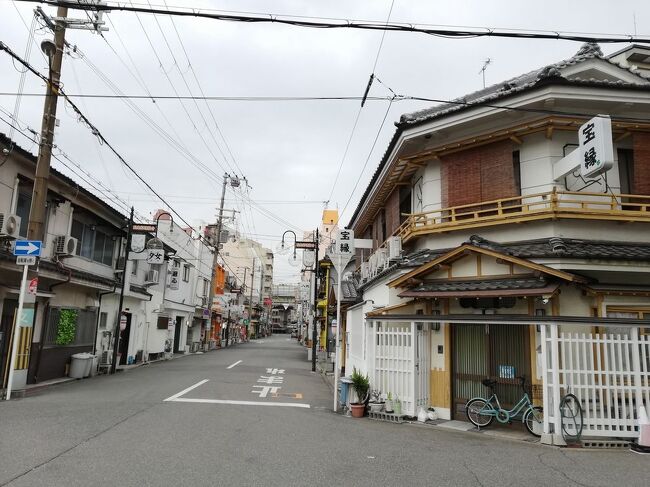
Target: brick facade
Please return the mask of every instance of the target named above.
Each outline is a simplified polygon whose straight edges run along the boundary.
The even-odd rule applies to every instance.
[[[631,190],[633,194],[650,195],[650,134],[637,132],[633,134],[633,178]]]
[[[512,141],[502,141],[491,144],[448,155],[442,158],[442,206],[447,207],[469,204],[509,197],[517,195],[517,185],[514,179]]]

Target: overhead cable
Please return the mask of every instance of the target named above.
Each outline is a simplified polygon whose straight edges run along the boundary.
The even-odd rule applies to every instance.
[[[386,31],[408,33],[417,33],[453,39],[462,39],[486,37],[532,39],[562,40],[580,42],[611,43],[650,43],[650,36],[585,33],[479,27],[433,26],[423,24],[396,22],[362,21],[338,19],[328,21],[316,20],[287,15],[263,14],[239,14],[215,13],[195,8],[187,10],[130,6],[121,3],[111,4],[81,4],[75,1],[49,0],[17,0],[29,3],[42,3],[53,6],[62,6],[72,9],[111,12],[116,11],[198,18],[245,23],[270,23],[308,28],[327,29],[352,29],[374,31]]]

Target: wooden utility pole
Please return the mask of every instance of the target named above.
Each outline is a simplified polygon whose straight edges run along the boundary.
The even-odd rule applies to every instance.
[[[59,89],[66,27],[64,21],[56,21],[54,25],[54,45],[51,53],[45,48],[49,63],[49,78],[44,105],[39,151],[36,168],[27,235],[30,240],[43,240],[45,236],[45,220],[49,174],[53,143]],[[62,19],[67,18],[68,8],[59,6],[57,10],[57,18]]]

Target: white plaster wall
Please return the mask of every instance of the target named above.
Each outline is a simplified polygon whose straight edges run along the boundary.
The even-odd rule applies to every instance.
[[[433,160],[428,162],[427,166],[423,169],[422,174],[423,179],[422,184],[423,212],[435,210],[441,208],[441,187],[441,160]]]

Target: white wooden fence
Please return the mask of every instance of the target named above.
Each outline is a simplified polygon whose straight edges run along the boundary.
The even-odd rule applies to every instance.
[[[560,435],[562,431],[562,420],[559,410],[560,401],[565,394],[572,393],[580,400],[584,416],[583,437],[622,437],[629,438],[638,436],[637,414],[639,405],[650,406],[650,341],[648,336],[639,335],[639,327],[617,328],[615,333],[593,333],[559,332],[557,324],[541,325],[542,365],[544,409],[544,432]],[[565,422],[565,431],[573,433],[572,424]]]
[[[411,416],[416,416],[418,406],[428,407],[429,387],[428,377],[430,366],[429,323],[425,324],[413,322],[368,322],[367,349],[368,353],[367,364],[371,388],[377,389],[386,394],[390,392],[393,398],[399,397],[402,405],[402,413]]]

